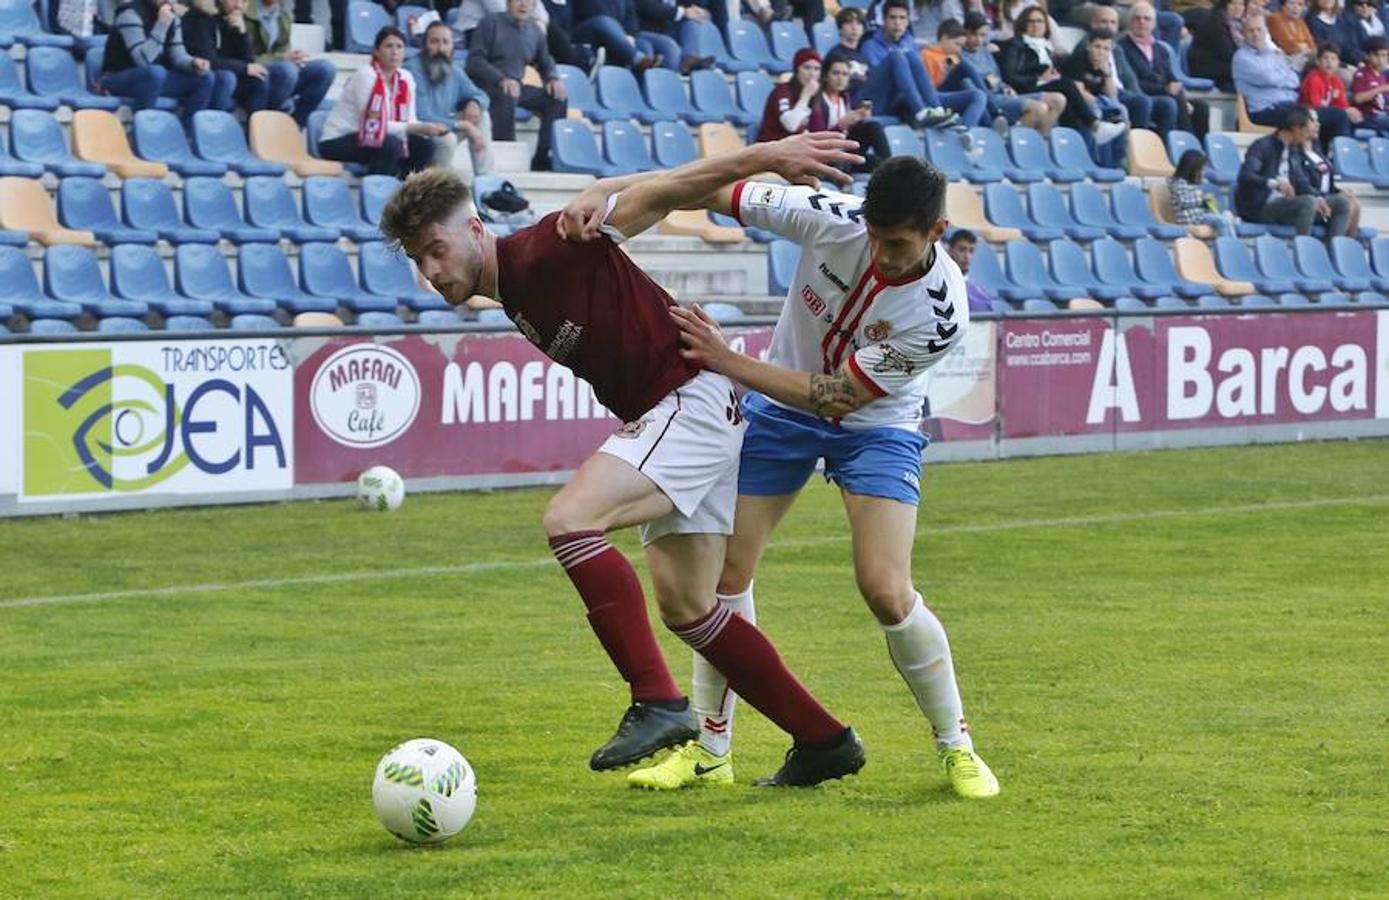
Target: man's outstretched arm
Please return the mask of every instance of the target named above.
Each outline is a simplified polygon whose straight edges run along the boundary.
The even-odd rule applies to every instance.
[[[778,141],[753,144],[740,151],[695,161],[673,169],[605,179],[594,182],[564,209],[558,221],[559,233],[567,239],[588,240],[598,237],[600,226],[606,224],[630,238],[654,225],[674,210],[707,208],[728,212],[733,183],[761,172],[774,172],[792,183],[815,183],[820,177],[843,184],[853,180],[833,164],[862,162],[862,158],[854,153],[859,145],[838,132],[803,133]],[[619,194],[610,214],[606,211],[612,195]]]

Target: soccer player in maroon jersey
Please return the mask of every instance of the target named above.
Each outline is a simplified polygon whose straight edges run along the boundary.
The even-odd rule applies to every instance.
[[[688,363],[680,354],[680,333],[668,311],[674,302],[617,245],[652,225],[674,206],[693,205],[729,182],[769,170],[796,182],[821,177],[846,180],[832,163],[862,161],[850,151],[858,145],[836,133],[806,134],[690,164],[613,197],[597,241],[565,242],[558,233],[557,212],[508,237],[494,238],[476,215],[463,182],[450,170],[434,169],[411,176],[387,204],[382,216],[382,233],[403,247],[431,283],[454,305],[478,294],[498,299],[515,325],[535,346],[591,384],[599,400],[625,423],[551,500],[543,520],[552,549],[586,604],[591,627],[631,689],[631,703],[612,738],[591,756],[591,769],[613,769],[693,739],[698,733],[690,704],[672,678],[652,632],[640,583],[630,564],[604,537],[609,530],[639,525],[663,622],[727,677],[730,687],[794,738],[783,767],[759,784],[807,785],[857,772],[864,763],[863,747],[852,730],[827,712],[785,667],[773,646],[756,627],[716,600],[715,592],[733,519],[743,422],[731,380]]]

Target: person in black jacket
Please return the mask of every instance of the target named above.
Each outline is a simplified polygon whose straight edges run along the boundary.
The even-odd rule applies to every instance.
[[[1317,220],[1325,222],[1327,238],[1344,235],[1357,236],[1361,210],[1359,202],[1352,194],[1344,192],[1337,186],[1333,166],[1329,157],[1322,149],[1318,141],[1319,123],[1316,109],[1308,110],[1311,119],[1302,131],[1300,143],[1291,148],[1292,159],[1291,166],[1301,170],[1307,193],[1318,198]]]
[[[221,0],[221,11],[214,0],[191,0],[191,6],[183,18],[184,39],[190,53],[209,60],[217,82],[209,108],[231,111],[238,102],[249,114],[267,107],[269,93],[268,69],[256,63],[244,16],[247,0]]]
[[[684,0],[678,3],[674,0],[635,0],[638,26],[642,32],[662,34],[677,41],[682,53],[680,69],[684,75],[696,69],[711,68],[715,61],[714,57],[699,54],[697,23],[711,23],[713,19],[708,0]]]
[[[1245,10],[1245,0],[1216,0],[1212,10],[1195,28],[1188,58],[1188,67],[1192,76],[1213,79],[1220,90],[1229,93],[1234,92],[1233,80],[1231,67],[1234,54],[1239,47],[1241,24]]]
[[[1235,210],[1241,218],[1254,223],[1294,225],[1299,234],[1309,234],[1319,212],[1325,212],[1326,203],[1314,192],[1304,165],[1296,164],[1293,158],[1295,148],[1302,144],[1313,120],[1310,111],[1303,107],[1292,107],[1287,110],[1283,123],[1273,134],[1259,138],[1248,147],[1238,177],[1235,195]]]
[[[1209,128],[1209,108],[1205,101],[1189,99],[1174,72],[1167,47],[1156,44],[1154,33],[1156,14],[1154,7],[1145,0],[1139,0],[1130,8],[1129,31],[1118,43],[1115,51],[1124,55],[1142,92],[1153,101],[1153,122],[1161,134],[1172,124],[1203,139]]]

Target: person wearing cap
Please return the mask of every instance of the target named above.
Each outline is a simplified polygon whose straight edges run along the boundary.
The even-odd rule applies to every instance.
[[[792,78],[777,85],[767,98],[757,136],[757,142],[776,141],[805,130],[812,112],[811,103],[820,90],[820,78],[822,63],[821,55],[812,48],[802,48],[793,56],[793,73]]]

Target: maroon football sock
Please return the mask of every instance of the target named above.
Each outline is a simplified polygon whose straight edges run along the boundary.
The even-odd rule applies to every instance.
[[[556,536],[549,539],[552,551],[563,566],[587,607],[589,623],[613,662],[630,687],[633,702],[679,700],[683,695],[670,673],[651,628],[641,584],[629,561],[608,542],[601,531],[583,531]]]
[[[731,689],[792,736],[798,744],[820,745],[829,742],[844,732],[846,726],[828,712],[785,666],[771,642],[753,625],[720,602],[711,612],[696,621],[671,629],[726,677]]]

